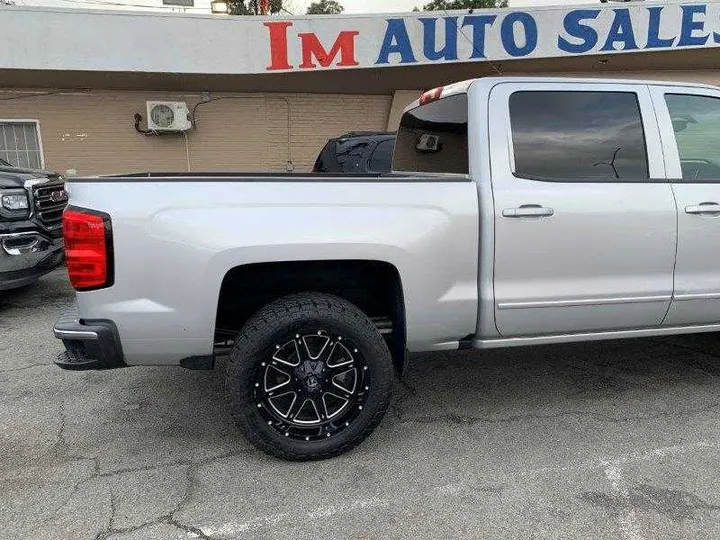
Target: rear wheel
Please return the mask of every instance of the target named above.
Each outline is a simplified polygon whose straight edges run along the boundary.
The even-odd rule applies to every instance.
[[[303,293],[282,298],[261,309],[240,332],[227,364],[226,385],[230,408],[236,423],[250,441],[259,448],[278,457],[291,460],[308,460],[329,458],[349,450],[364,440],[380,422],[389,404],[393,375],[392,361],[387,345],[368,317],[352,304],[338,297],[317,293]]]

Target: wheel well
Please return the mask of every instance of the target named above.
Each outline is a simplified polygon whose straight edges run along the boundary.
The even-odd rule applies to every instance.
[[[362,260],[343,260],[339,261],[305,261],[249,264],[233,268],[224,277],[219,296],[215,328],[216,342],[221,343],[233,339],[250,317],[265,305],[281,297],[298,292],[323,292],[342,297],[355,305],[371,318],[385,338],[392,354],[396,369],[401,373],[404,366],[406,350],[406,333],[404,301],[400,275],[394,266],[386,262]]]

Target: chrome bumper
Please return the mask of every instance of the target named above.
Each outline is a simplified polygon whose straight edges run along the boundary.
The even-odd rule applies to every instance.
[[[29,231],[31,232],[21,232],[0,234],[0,260],[7,262],[0,269],[9,271],[15,269],[9,267],[8,261],[15,262],[20,265],[20,259],[14,259],[21,257],[26,261],[25,257],[36,258],[41,259],[44,254],[63,248],[63,238],[52,239],[39,232]],[[26,267],[27,263],[22,266]]]
[[[45,274],[62,264],[63,260],[63,242],[62,238],[53,239],[39,232],[20,232],[16,233],[0,233],[0,290],[12,289],[32,283]]]

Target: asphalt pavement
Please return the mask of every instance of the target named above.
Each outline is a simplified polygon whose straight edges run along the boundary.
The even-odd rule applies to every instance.
[[[216,372],[192,372],[177,368],[131,368],[107,372],[65,373],[51,363],[62,347],[50,334],[58,313],[73,300],[63,271],[56,271],[31,288],[0,295],[0,538],[5,539],[298,539],[619,539],[623,540],[720,539],[720,336],[713,335],[413,356],[384,423],[361,447],[342,457],[318,463],[286,463],[257,452],[238,435],[224,408],[221,379]]]

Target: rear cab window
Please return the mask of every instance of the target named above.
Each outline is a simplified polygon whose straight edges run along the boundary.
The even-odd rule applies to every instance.
[[[463,93],[446,97],[414,108],[403,115],[397,136],[393,158],[393,170],[407,172],[446,173],[469,174],[468,137],[468,95]]]

